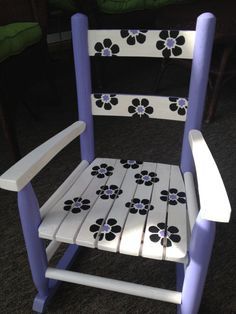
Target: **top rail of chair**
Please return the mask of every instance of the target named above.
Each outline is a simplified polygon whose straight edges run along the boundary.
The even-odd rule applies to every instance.
[[[102,30],[88,30],[88,34],[89,56],[114,57],[114,56],[127,57],[144,57],[167,58],[171,58],[192,59],[195,39],[195,35],[196,31],[174,30],[157,30],[135,29],[110,29]]]

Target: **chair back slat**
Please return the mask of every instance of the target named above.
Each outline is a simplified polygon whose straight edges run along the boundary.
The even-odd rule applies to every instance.
[[[89,30],[88,35],[89,55],[93,56],[112,57],[110,56],[133,57],[144,57],[167,58],[193,59],[193,52],[195,37],[195,31],[160,30],[130,30],[122,29],[120,30]]]
[[[157,96],[135,95],[115,94],[101,93],[99,94],[92,94],[91,98],[92,104],[92,115],[98,115],[121,116],[143,118],[148,118],[164,119],[180,121],[185,121],[188,104],[187,98],[171,97]]]

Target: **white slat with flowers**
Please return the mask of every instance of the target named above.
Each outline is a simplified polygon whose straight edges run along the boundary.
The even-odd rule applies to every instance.
[[[193,59],[193,52],[195,37],[195,31],[162,30],[128,30],[124,29],[120,30],[117,29],[113,30],[105,29],[107,30],[89,30],[88,32],[89,56],[108,57],[118,56],[123,57],[147,57],[168,58],[172,58]]]
[[[95,115],[122,116],[138,118],[147,118],[164,119],[180,121],[185,121],[188,106],[188,102],[186,98],[178,97],[152,96],[136,95],[114,94],[105,93],[101,94],[91,94],[92,108],[92,114]]]
[[[186,207],[183,180],[178,167],[174,166],[130,160],[100,159],[95,159],[93,163],[85,169],[79,178],[65,195],[51,209],[42,222],[39,228],[40,237],[48,239],[55,239],[62,242],[73,243],[88,247],[95,247],[99,249],[133,255],[141,255],[148,258],[165,259],[181,262],[186,254]]]
[[[88,167],[87,167],[68,191],[65,195],[62,195],[61,199],[50,209],[45,217],[42,222],[39,228],[39,236],[50,240],[55,239],[66,242],[73,243],[73,236],[69,241],[67,233],[70,233],[70,225],[66,225],[65,229],[63,222],[69,213],[74,219],[71,220],[75,220],[79,227],[82,221],[81,215],[82,216],[86,215],[90,206],[87,202],[81,202],[80,198],[82,197],[83,193],[90,193],[91,197],[89,201],[93,202],[94,195],[93,191],[103,183],[104,185],[109,176],[104,176],[103,178],[99,178],[91,174],[93,167],[98,167],[98,169],[93,172],[99,172],[99,170],[104,168],[98,166],[104,164],[113,166],[115,161],[112,159],[97,159]],[[65,233],[64,235],[60,232],[60,227],[64,229]],[[56,234],[59,229],[59,234],[57,238]],[[86,199],[86,195],[82,199]],[[95,195],[95,199],[99,196]],[[78,215],[74,215],[77,213]]]

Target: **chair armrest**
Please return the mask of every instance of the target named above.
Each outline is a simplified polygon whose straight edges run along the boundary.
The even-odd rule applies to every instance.
[[[199,196],[200,200],[200,213],[202,218],[213,221],[224,222],[229,222],[231,211],[231,207],[228,198],[226,190],[220,174],[216,164],[208,147],[200,131],[196,130],[191,130],[189,133],[189,140],[192,151],[194,161],[195,165],[198,183]]]
[[[70,126],[65,129],[51,138],[47,141],[36,148],[24,157],[3,174],[0,178],[0,188],[12,191],[20,191],[51,159],[67,145],[78,136],[85,130],[85,122],[81,121],[77,121]]]

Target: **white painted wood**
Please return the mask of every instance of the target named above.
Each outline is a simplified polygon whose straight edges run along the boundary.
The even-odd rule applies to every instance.
[[[119,94],[111,94],[105,93],[103,94],[94,94],[97,95],[102,95],[106,100],[106,102],[104,100],[104,104],[101,108],[96,104],[100,102],[100,99],[95,97],[93,93],[91,96],[92,106],[92,115],[123,116],[131,117],[135,115],[135,116],[141,118],[147,116],[150,118],[160,119],[164,119],[180,121],[185,121],[187,112],[188,102],[186,98],[169,97],[176,98],[176,101],[172,101],[168,97],[162,96],[131,95]],[[142,99],[147,99],[149,103],[147,107],[146,106],[147,113],[137,113],[138,108],[142,108]],[[104,106],[107,102],[108,103],[116,98],[118,103],[115,105],[111,105],[111,110],[106,110]],[[138,99],[140,105],[136,108],[132,102],[134,99]],[[170,110],[170,105],[176,102],[176,110],[174,111]],[[185,109],[185,114],[181,116],[178,112],[179,108]],[[137,111],[129,113],[130,108]],[[152,108],[152,113],[149,113],[149,109],[147,108]],[[179,104],[183,105],[181,108]]]
[[[90,231],[90,226],[96,224],[96,221],[99,219],[105,220],[115,200],[110,198],[105,200],[99,197],[89,213],[83,223],[76,239],[76,243],[83,246],[90,247],[94,248],[96,246],[99,236],[95,240],[94,235],[95,233]],[[113,175],[109,177],[108,181],[106,183],[107,186],[114,185],[120,187],[123,181],[126,171],[126,170],[120,162],[119,160],[115,160],[115,165]],[[99,235],[103,230],[103,223],[100,226]]]
[[[48,245],[46,248],[46,253],[48,262],[49,262],[61,244],[61,242],[58,242],[54,240],[52,240]]]
[[[66,211],[62,208],[65,207],[64,202],[68,200],[72,200],[76,197],[80,197],[87,188],[91,181],[95,180],[96,182],[96,177],[91,175],[92,168],[96,165],[110,160],[106,159],[95,159],[91,165],[87,168],[86,168],[73,185],[69,190],[50,210],[44,219],[39,227],[39,237],[52,240],[55,237],[56,233],[65,217],[68,215],[69,211]]]
[[[148,30],[145,34],[146,38],[145,42],[141,44],[136,41],[136,44],[132,45],[127,44],[127,38],[122,38],[120,30],[104,30],[88,30],[89,54],[90,56],[94,56],[96,52],[95,46],[99,41],[104,46],[104,39],[110,38],[112,45],[119,45],[119,52],[114,54],[117,56],[138,57],[152,57],[163,58],[162,50],[158,50],[156,46],[157,41],[163,41],[159,36],[161,30]],[[185,36],[185,43],[179,46],[183,52],[178,56],[174,56],[172,52],[170,58],[193,59],[193,52],[195,37],[195,31],[180,31],[178,36]],[[108,48],[112,48],[112,46]]]
[[[189,133],[189,140],[195,164],[198,182],[198,186],[200,202],[200,216],[204,219],[221,222],[229,222],[231,213],[231,208],[225,187],[222,179],[216,164],[208,147],[200,131],[196,130],[191,130]]]
[[[20,191],[52,158],[67,145],[78,136],[85,130],[85,123],[81,121],[77,121],[70,126],[59,133],[35,149],[24,157],[3,174],[0,178],[0,188],[1,188],[13,191]]]
[[[185,259],[187,251],[187,222],[186,218],[187,212],[186,207],[186,203],[180,203],[177,199],[177,205],[171,205],[169,201],[168,206],[168,213],[167,226],[168,224],[167,233],[167,237],[171,242],[171,246],[167,246],[165,250],[165,260],[178,261],[182,259]],[[170,183],[169,189],[175,188],[180,192],[185,192],[185,188],[182,176],[180,170],[178,166],[173,166],[172,164],[171,168]],[[181,237],[180,242],[176,242],[170,238],[171,234],[168,230],[171,226],[178,227],[178,233],[171,233],[177,235]],[[171,193],[168,197],[171,198]]]
[[[100,178],[94,177],[93,179],[87,187],[85,191],[81,194],[82,200],[86,199],[90,201],[90,210],[82,210],[78,213],[69,212],[65,219],[63,221],[58,230],[56,234],[56,240],[61,241],[68,243],[74,243],[80,228],[84,220],[89,213],[92,209],[100,196],[95,193],[99,190],[101,186],[106,185],[110,177],[106,176],[104,178]],[[106,164],[110,166],[114,167],[115,163],[115,159],[97,159],[93,162],[93,166],[96,165]],[[75,194],[71,194],[67,195],[73,198]],[[76,191],[78,189],[75,185]],[[102,204],[104,207],[104,200]],[[74,190],[73,193],[77,193]],[[88,168],[91,169],[91,166]]]
[[[144,230],[145,222],[147,218],[147,214],[145,215],[140,215],[139,211],[135,214],[129,212],[124,228],[121,239],[119,250],[120,253],[137,256],[140,254],[140,248]],[[138,184],[134,196],[134,198],[140,199],[141,202],[143,199],[147,199],[150,201],[152,195],[153,185],[158,183],[158,182],[151,185],[152,186],[147,186],[143,184]],[[144,162],[142,171],[147,170],[149,174],[151,172],[156,172],[156,163],[148,163]],[[127,199],[127,201],[131,202],[131,199]],[[135,183],[135,178],[134,181]]]
[[[128,211],[129,213],[129,208],[124,205],[133,198],[136,190],[137,186],[134,179],[135,174],[140,173],[143,167],[143,164],[142,164],[136,169],[129,168],[126,173],[121,188],[123,192],[115,201],[111,209],[107,218],[107,222],[110,219],[116,219],[117,223],[117,225],[122,227],[122,230],[127,217]],[[98,241],[98,243],[97,247],[100,249],[113,252],[117,252],[119,247],[120,239],[122,232],[121,233],[117,233],[115,239],[111,241],[107,241],[104,237],[102,241]]]
[[[160,200],[161,195],[161,191],[165,190],[169,190],[170,174],[170,165],[161,164],[157,164],[157,175],[160,180],[154,187],[152,195],[152,204],[154,204],[154,210],[149,212],[147,220],[146,228],[144,236],[144,240],[142,248],[142,256],[145,257],[155,259],[159,259],[159,260],[164,258],[164,252],[163,247],[161,244],[161,238],[163,237],[163,233],[157,225],[160,223],[166,223],[167,207],[167,202]],[[153,226],[158,228],[159,230],[157,234],[160,238],[159,241],[155,242],[151,241],[150,236],[157,233],[148,231],[150,227],[153,228]]]
[[[185,187],[186,191],[187,207],[188,214],[191,232],[192,230],[194,225],[198,214],[199,208],[199,207],[196,195],[196,191],[195,189],[193,176],[191,172],[185,172],[184,175]]]
[[[89,165],[88,161],[84,160],[75,168],[75,169],[69,176],[59,187],[43,205],[40,209],[41,218],[43,219],[51,208],[56,204],[71,187],[78,178],[80,175]]]
[[[158,288],[122,281],[96,276],[65,270],[58,269],[52,268],[47,268],[45,276],[47,278],[88,286],[108,290],[128,294],[152,299],[159,300],[176,304],[181,304],[181,292],[177,292],[175,291]]]

